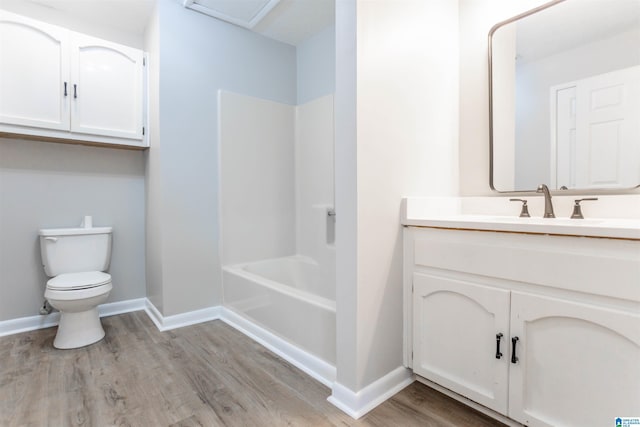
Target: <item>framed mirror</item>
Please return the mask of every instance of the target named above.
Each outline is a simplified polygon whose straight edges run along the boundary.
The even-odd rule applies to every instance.
[[[490,184],[492,189],[502,192],[535,190],[542,182],[554,190],[623,192],[622,190],[640,186],[640,0],[556,0],[495,25],[489,34],[490,142]]]

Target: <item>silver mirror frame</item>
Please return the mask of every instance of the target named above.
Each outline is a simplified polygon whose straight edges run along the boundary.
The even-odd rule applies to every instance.
[[[553,0],[535,8],[522,13],[503,21],[496,23],[490,30],[488,36],[488,77],[489,99],[489,184],[492,191],[502,194],[511,194],[513,195],[535,193],[537,189],[527,190],[499,190],[495,188],[494,181],[494,163],[493,118],[494,114],[493,109],[493,86],[492,53],[492,44],[493,34],[501,27],[564,2],[567,0]],[[629,188],[611,189],[582,189],[560,190],[552,190],[552,194],[567,195],[594,194],[630,194],[637,193],[636,189],[640,188],[640,183],[634,187]]]

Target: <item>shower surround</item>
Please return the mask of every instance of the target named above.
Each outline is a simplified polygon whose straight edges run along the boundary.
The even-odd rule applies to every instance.
[[[325,96],[299,106],[294,106],[222,91],[219,95],[220,151],[220,193],[224,306],[241,318],[294,346],[323,368],[311,373],[325,383],[333,382],[335,371],[335,241],[333,142],[333,95]]]

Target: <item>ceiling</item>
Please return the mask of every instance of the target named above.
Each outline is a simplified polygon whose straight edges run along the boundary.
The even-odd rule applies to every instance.
[[[243,18],[250,18],[256,15],[250,7],[264,8],[264,4],[269,4],[270,9],[252,23],[251,30],[273,39],[293,45],[297,45],[312,35],[334,23],[335,0],[186,0],[189,3],[202,3],[214,10],[219,9],[224,13],[231,11]],[[142,34],[152,13],[156,0],[28,0],[31,2],[91,22],[99,22],[135,34]],[[185,0],[175,0],[182,4]]]
[[[52,9],[59,11],[67,15],[90,22],[96,22],[131,33],[138,34],[143,34],[147,23],[154,8],[155,0],[28,0],[31,2]]]
[[[279,4],[254,27],[253,30],[268,37],[293,45],[297,45],[335,22],[335,0],[280,0]]]

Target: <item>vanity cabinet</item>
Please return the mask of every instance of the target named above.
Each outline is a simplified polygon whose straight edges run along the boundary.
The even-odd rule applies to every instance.
[[[63,142],[81,142],[139,147],[146,147],[143,128],[144,114],[144,64],[142,51],[6,12],[0,10],[0,134],[4,136],[21,135],[46,140],[55,140]]]
[[[504,343],[507,339],[509,328],[509,291],[474,284],[466,281],[430,274],[416,273],[413,277],[413,323],[414,327],[413,344],[413,369],[416,373],[498,412],[507,414],[508,365],[504,360],[496,359],[496,335],[501,334],[501,352],[507,354]]]
[[[513,292],[511,296],[511,315],[510,336],[519,338],[516,348],[517,362],[510,361],[510,382],[509,417],[529,425],[555,426],[584,425],[610,425],[615,417],[640,413],[640,319],[637,314],[594,304],[576,303],[563,299]]]
[[[426,379],[513,420],[531,426],[609,425],[615,417],[640,413],[640,241],[437,229],[408,227],[405,232],[405,362],[420,379]]]

